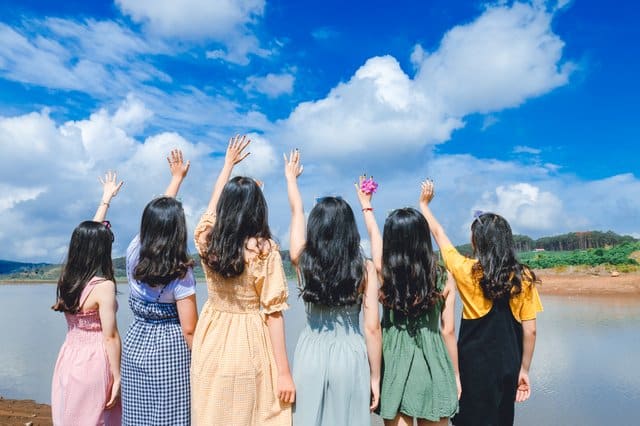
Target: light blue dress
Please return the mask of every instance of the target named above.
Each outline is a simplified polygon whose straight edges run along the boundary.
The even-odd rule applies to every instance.
[[[296,388],[296,400],[293,412],[293,424],[303,426],[334,426],[338,425],[361,426],[370,426],[371,420],[369,409],[370,401],[370,372],[365,342],[360,327],[360,303],[350,306],[330,307],[306,303],[307,325],[299,337],[294,356],[293,377]]]

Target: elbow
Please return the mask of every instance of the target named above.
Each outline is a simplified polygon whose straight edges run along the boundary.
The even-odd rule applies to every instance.
[[[451,326],[443,326],[441,329],[441,333],[444,338],[451,338],[451,337],[455,338],[455,328],[452,324]]]
[[[366,324],[365,327],[365,333],[368,337],[373,338],[381,337],[381,328],[380,323],[376,322],[374,323]]]
[[[118,333],[117,332],[106,335],[104,335],[104,343],[108,345],[115,343],[120,343],[120,337]]]

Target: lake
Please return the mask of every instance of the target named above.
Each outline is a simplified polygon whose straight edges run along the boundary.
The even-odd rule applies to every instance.
[[[544,311],[538,318],[538,336],[531,373],[533,393],[528,402],[516,405],[516,425],[627,425],[640,423],[640,369],[637,362],[640,357],[640,298],[543,296]],[[66,332],[66,324],[62,314],[50,310],[55,294],[55,284],[0,285],[0,395],[6,398],[31,399],[44,403],[50,403],[50,381],[57,354]],[[290,309],[285,316],[288,353],[292,356],[297,337],[304,326],[304,308],[297,296],[297,290],[291,285]],[[128,286],[121,284],[119,297],[120,309],[118,315],[119,327],[123,336],[132,318],[127,302]],[[199,284],[197,296],[200,307],[206,299],[206,285]]]

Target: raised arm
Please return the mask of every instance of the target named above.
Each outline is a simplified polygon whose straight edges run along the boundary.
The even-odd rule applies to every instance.
[[[243,136],[237,135],[230,139],[225,156],[224,164],[216,181],[213,190],[210,201],[208,205],[207,211],[211,212],[215,212],[217,207],[218,201],[225,185],[228,181],[231,175],[234,166],[240,162],[250,154],[250,152],[244,153],[244,149],[248,146],[251,141],[244,134]]]
[[[421,183],[420,207],[421,211],[428,223],[430,230],[440,249],[452,245],[444,230],[433,214],[430,209],[429,204],[435,195],[433,181],[429,179]]]
[[[455,332],[455,319],[454,315],[455,303],[455,281],[451,273],[447,272],[447,280],[443,294],[445,300],[441,315],[441,334],[452,363],[456,380],[458,400],[461,394],[461,384],[459,370],[457,343]]]
[[[169,166],[170,172],[172,176],[171,180],[165,192],[165,196],[175,198],[177,195],[181,184],[188,172],[190,165],[190,160],[184,163],[182,151],[178,149],[173,149],[167,159]]]
[[[374,266],[378,274],[380,275],[382,271],[382,259],[383,243],[381,234],[375,218],[374,211],[372,204],[372,199],[373,191],[368,191],[366,187],[363,188],[363,182],[365,182],[366,176],[359,176],[359,182],[355,184],[357,196],[360,202],[367,230],[369,235],[371,247],[371,254]]]
[[[288,196],[291,209],[290,240],[290,259],[293,265],[297,265],[299,260],[300,255],[305,245],[305,224],[302,198],[298,187],[297,178],[303,173],[303,167],[300,163],[300,154],[297,149],[289,154],[289,158],[284,154],[285,169],[284,169],[287,186]]]
[[[364,331],[367,351],[370,368],[371,391],[372,395],[370,409],[373,410],[379,405],[381,374],[382,346],[382,338],[379,314],[378,297],[379,290],[376,270],[372,262],[366,261],[366,282],[363,307]]]
[[[106,214],[112,198],[115,197],[122,186],[124,182],[117,183],[117,176],[115,172],[109,171],[103,177],[98,178],[103,187],[103,192],[100,203],[94,216],[93,221],[98,222],[102,222],[105,220]]]

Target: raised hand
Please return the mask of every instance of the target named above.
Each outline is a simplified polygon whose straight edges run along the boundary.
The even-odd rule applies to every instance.
[[[423,203],[427,205],[431,202],[435,195],[434,183],[432,179],[427,179],[421,183],[421,188],[420,201],[421,205]]]
[[[188,173],[190,165],[190,161],[184,162],[183,157],[182,151],[179,149],[173,149],[167,159],[172,177],[177,178],[184,179]]]
[[[251,152],[243,152],[246,147],[250,144],[251,140],[245,135],[236,135],[229,140],[229,145],[228,145],[225,157],[225,166],[233,166],[239,163],[247,157]]]
[[[367,179],[367,174],[359,176],[358,182],[354,183],[355,188],[357,196],[362,208],[367,208],[367,209],[371,207],[371,202],[373,194],[373,191],[365,191],[363,188],[363,184]]]
[[[103,178],[101,175],[98,179],[103,187],[103,192],[100,203],[94,216],[93,220],[97,222],[104,222],[106,215],[111,199],[117,195],[124,183],[123,181],[117,182],[117,177],[116,173],[112,171],[108,171]]]
[[[99,177],[98,180],[103,185],[103,190],[102,203],[109,204],[110,200],[115,197],[124,183],[124,181],[117,182],[117,177],[116,172],[108,171],[104,177]]]
[[[285,154],[283,154],[285,165],[284,172],[287,180],[294,180],[301,175],[303,171],[303,167],[300,163],[300,153],[298,149],[294,149],[296,150],[291,151],[289,157]]]

